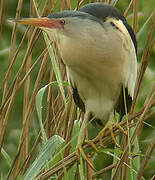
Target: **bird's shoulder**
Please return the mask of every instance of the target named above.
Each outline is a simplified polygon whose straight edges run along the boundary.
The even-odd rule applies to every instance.
[[[112,17],[117,19],[121,19],[122,21],[126,21],[126,20],[119,10],[116,8],[108,4],[104,3],[90,3],[86,5],[79,9],[80,12],[84,12],[96,17],[102,20],[103,21],[105,21],[107,17]]]
[[[82,12],[89,14],[92,16],[93,16],[98,19],[104,22],[108,19],[106,18],[113,18],[117,20],[121,20],[126,28],[128,32],[129,33],[135,48],[136,53],[137,51],[137,44],[135,35],[131,27],[127,22],[125,18],[119,10],[111,5],[110,5],[106,3],[90,3],[80,8],[79,11]]]

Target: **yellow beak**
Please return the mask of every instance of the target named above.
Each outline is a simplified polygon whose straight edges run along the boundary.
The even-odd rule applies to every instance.
[[[47,18],[48,17],[40,17],[38,18],[28,18],[14,19],[10,19],[9,21],[18,23],[22,24],[35,26],[40,27],[55,28],[61,28],[62,26],[59,20]]]

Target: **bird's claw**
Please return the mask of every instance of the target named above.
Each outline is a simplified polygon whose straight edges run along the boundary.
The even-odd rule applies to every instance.
[[[96,146],[93,142],[92,140],[87,141],[89,140],[85,140],[85,143],[92,147],[96,153],[100,153],[99,152]]]
[[[99,132],[98,136],[99,140],[101,146],[104,147],[104,145],[102,141],[102,139],[107,129],[108,131],[109,129],[111,137],[113,142],[115,145],[116,146],[120,148],[120,146],[116,141],[113,131],[113,130],[115,127],[119,129],[123,134],[127,136],[127,134],[124,130],[118,123],[110,122]]]
[[[92,164],[85,153],[82,147],[82,145],[77,145],[76,150],[75,152],[79,163],[80,163],[80,156],[82,156],[82,157],[93,170],[95,170],[94,166]]]

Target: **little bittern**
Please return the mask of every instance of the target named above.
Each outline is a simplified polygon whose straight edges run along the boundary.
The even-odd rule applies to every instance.
[[[82,153],[81,147],[84,137],[84,131],[86,127],[87,121],[90,117],[94,117],[93,122],[106,126],[111,114],[115,111],[119,112],[121,117],[125,114],[123,91],[124,86],[126,93],[125,97],[127,105],[127,110],[129,111],[134,92],[137,73],[137,60],[136,56],[137,48],[136,39],[132,29],[123,16],[118,10],[110,5],[103,3],[91,3],[86,5],[78,10],[68,10],[52,14],[46,17],[18,19],[14,21],[16,22],[29,25],[37,26],[47,33],[51,41],[56,42],[58,48],[62,59],[67,69],[69,75],[69,79],[72,89],[74,100],[78,107],[87,114],[82,125],[78,141],[78,147]],[[105,127],[101,134],[104,135]]]

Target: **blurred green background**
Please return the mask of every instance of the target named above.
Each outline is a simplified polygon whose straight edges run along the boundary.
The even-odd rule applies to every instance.
[[[17,151],[18,144],[20,132],[22,124],[23,92],[23,88],[21,88],[18,93],[16,97],[15,101],[9,120],[8,126],[7,128],[3,147],[10,156],[13,159]],[[8,56],[10,48],[10,43],[12,31],[12,25],[6,21],[10,18],[14,18],[16,13],[17,4],[17,0],[6,0],[5,4],[2,28],[2,33],[0,41],[0,85],[4,78],[8,65]],[[152,86],[153,81],[155,81],[155,44],[153,50],[146,73],[141,86],[140,93],[138,98],[138,102],[136,106],[137,109],[142,106],[146,97]],[[155,0],[138,0],[138,14],[139,18],[138,23],[138,29],[137,34],[155,9]],[[151,125],[150,127],[145,124],[140,141],[140,149],[142,154],[144,154],[148,146],[155,136],[155,116],[154,116],[147,120],[147,123]],[[140,35],[139,35],[137,40],[138,42],[138,61],[140,61],[145,44],[147,36],[148,31],[150,26],[150,22],[149,21]],[[151,159],[148,164],[145,170],[145,178],[148,179],[155,173],[155,152],[153,152]],[[20,66],[22,62],[24,54],[26,50],[27,40],[22,50],[19,54],[15,63],[13,66],[11,76],[14,77]],[[9,165],[2,155],[0,157],[0,171],[1,175],[6,175],[9,169]],[[24,0],[21,15],[21,17],[29,17],[29,12],[30,4],[29,0]],[[116,6],[121,10],[119,11],[124,12],[128,5],[130,1],[128,0],[120,0]],[[35,113],[32,119],[32,134],[30,135],[32,138],[35,137],[35,131],[37,134],[37,120]],[[18,26],[17,41],[17,45],[19,45],[21,39],[26,28],[26,27],[22,26]],[[33,62],[38,56],[38,51],[41,51],[43,48],[40,41],[33,51],[33,58],[32,56]],[[31,83],[33,86],[37,74],[39,69],[39,64],[33,73],[34,80],[31,76]],[[132,25],[132,18],[133,16],[132,11],[129,11],[127,18],[128,22]],[[75,8],[76,6],[76,0],[72,0],[72,7]],[[60,1],[53,1],[59,6]],[[0,92],[0,102],[2,98],[2,92]],[[42,82],[46,85],[46,80]]]

